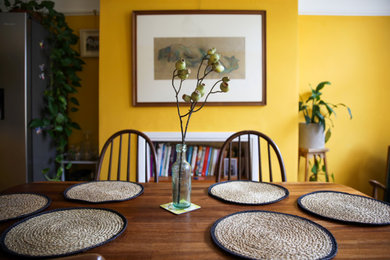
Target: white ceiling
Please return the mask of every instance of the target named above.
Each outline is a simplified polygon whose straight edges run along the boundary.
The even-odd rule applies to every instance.
[[[298,15],[335,15],[370,16],[390,16],[390,0],[298,0]],[[67,15],[78,15],[99,13],[100,9],[100,0],[53,0],[55,3],[55,9]],[[143,0],[135,0],[139,2]]]

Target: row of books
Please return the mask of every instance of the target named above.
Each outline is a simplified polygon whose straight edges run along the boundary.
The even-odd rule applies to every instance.
[[[187,145],[186,160],[190,163],[192,171],[192,176],[213,176],[216,166],[220,149],[216,147],[204,145]],[[158,176],[166,177],[171,175],[171,169],[173,164],[176,160],[177,155],[176,151],[175,144],[169,143],[157,143],[155,149],[156,147],[157,159],[157,172]]]

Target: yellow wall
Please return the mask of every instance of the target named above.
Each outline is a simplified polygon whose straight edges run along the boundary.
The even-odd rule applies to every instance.
[[[371,195],[371,189],[367,181],[372,178],[379,180],[384,184],[385,178],[387,146],[390,145],[390,119],[389,115],[390,79],[390,17],[314,16],[299,16],[298,21],[299,45],[299,90],[301,94],[310,89],[309,84],[315,85],[321,81],[328,80],[333,84],[324,90],[324,98],[334,103],[342,102],[350,106],[352,110],[354,118],[348,121],[347,112],[340,109],[334,122],[333,135],[327,145],[330,149],[328,156],[329,171],[335,174],[336,182],[349,185]]]
[[[133,10],[196,9],[212,9],[267,10],[267,105],[263,107],[258,106],[228,107],[206,107],[192,117],[189,128],[189,132],[201,132],[236,131],[246,129],[252,129],[261,131],[272,137],[278,145],[285,159],[288,181],[296,181],[297,157],[297,124],[298,120],[297,107],[298,88],[297,83],[297,0],[265,0],[261,1],[245,0],[240,1],[228,0],[203,1],[199,0],[179,1],[175,0],[165,1],[144,0],[140,1],[116,0],[100,0],[100,53],[99,94],[99,146],[101,147],[106,139],[114,132],[126,128],[132,128],[144,131],[180,131],[176,110],[172,107],[132,107],[131,103],[132,97],[131,90],[132,86],[131,43],[131,15]],[[168,92],[171,86],[167,86]],[[231,87],[241,87],[232,85]]]
[[[77,88],[78,92],[74,95],[78,100],[80,104],[79,111],[72,113],[71,111],[71,118],[81,126],[81,130],[73,130],[73,132],[69,139],[69,144],[80,145],[84,137],[83,133],[88,132],[90,133],[91,142],[97,149],[98,139],[98,86],[99,64],[99,59],[97,58],[83,57],[82,59],[85,63],[83,67],[83,71],[79,72],[78,74],[81,79],[82,88]],[[89,15],[83,16],[66,16],[66,20],[70,28],[73,28],[75,34],[79,35],[79,29],[99,29],[99,16]],[[77,51],[79,51],[79,45],[76,45]]]

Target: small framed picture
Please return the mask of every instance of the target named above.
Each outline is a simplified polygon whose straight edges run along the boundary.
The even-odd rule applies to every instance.
[[[84,29],[80,30],[80,53],[81,57],[98,57],[99,55],[99,30],[97,29]]]
[[[230,168],[231,170],[231,176],[237,176],[238,170],[237,162],[237,158],[231,158]],[[229,158],[224,158],[223,166],[224,172],[224,176],[228,176],[229,172],[228,173],[229,165]]]

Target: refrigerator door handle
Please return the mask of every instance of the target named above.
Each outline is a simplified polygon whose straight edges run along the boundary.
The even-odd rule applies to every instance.
[[[0,88],[0,120],[4,120],[4,113],[5,115],[4,108],[4,89],[2,88]]]

